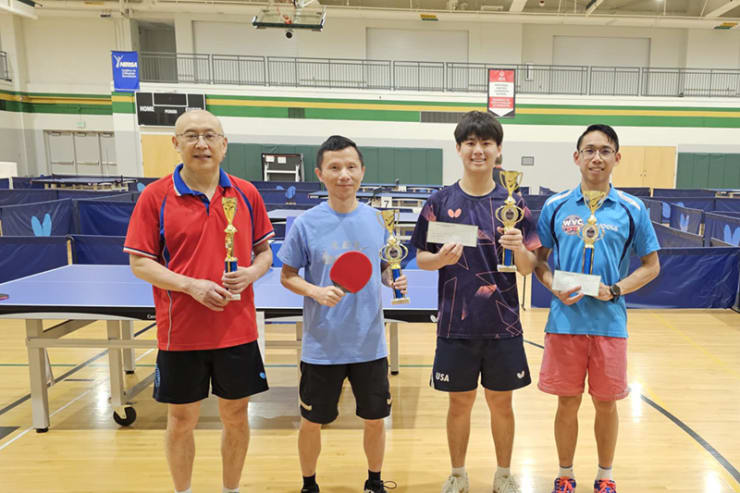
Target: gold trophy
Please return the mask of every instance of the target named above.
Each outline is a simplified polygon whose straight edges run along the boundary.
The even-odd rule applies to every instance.
[[[401,275],[401,262],[408,254],[408,250],[406,246],[401,243],[395,235],[395,225],[400,214],[400,210],[385,210],[377,212],[379,219],[389,233],[389,238],[380,253],[381,259],[389,264],[394,282]],[[409,298],[404,296],[400,290],[394,288],[392,304],[405,304],[410,302]]]
[[[226,249],[225,268],[226,273],[236,271],[238,266],[237,262],[237,258],[233,256],[234,236],[237,230],[232,224],[235,216],[237,205],[237,199],[232,197],[231,198],[223,197],[222,202],[225,217],[226,217],[228,224],[224,231],[225,231],[225,245]],[[231,293],[232,300],[241,300],[240,294]]]
[[[586,274],[592,274],[594,255],[594,245],[603,235],[601,229],[598,225],[595,215],[596,210],[602,205],[603,201],[607,194],[602,191],[583,191],[584,202],[592,212],[586,222],[580,229],[579,234],[584,243],[584,247],[582,265],[582,272]]]
[[[516,171],[508,171],[502,170],[500,173],[501,184],[508,190],[508,196],[503,205],[496,209],[496,216],[503,225],[506,230],[514,228],[518,222],[522,220],[524,216],[523,209],[515,205],[516,203],[513,197],[514,192],[520,184],[522,179],[523,173]],[[516,272],[516,267],[513,260],[513,253],[510,249],[503,248],[502,262],[498,264],[497,269],[500,272]]]

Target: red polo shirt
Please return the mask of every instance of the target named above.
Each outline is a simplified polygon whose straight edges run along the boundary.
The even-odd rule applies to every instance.
[[[250,266],[254,246],[266,241],[274,235],[262,198],[254,186],[245,180],[231,176],[220,170],[219,184],[210,202],[204,194],[190,189],[180,177],[181,163],[172,174],[148,185],[139,197],[130,221],[124,247],[126,253],[143,256],[156,260],[174,272],[198,279],[208,279],[221,285],[226,253],[224,231],[228,224],[223,211],[221,197],[234,197],[238,200],[233,224],[237,230],[234,241],[234,254],[240,266]],[[153,287],[158,331],[158,348],[164,350],[191,350],[214,349],[235,346],[257,340],[257,331],[253,289],[251,285],[241,293],[241,301],[230,301],[222,312],[212,311],[187,294]]]

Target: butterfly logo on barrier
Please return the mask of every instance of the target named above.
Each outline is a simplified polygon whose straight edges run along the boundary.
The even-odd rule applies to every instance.
[[[680,224],[679,224],[681,231],[688,231],[689,221],[689,217],[688,215],[680,214],[680,219],[679,217]]]
[[[462,212],[460,208],[459,208],[454,211],[452,209],[448,209],[448,211],[447,212],[450,218],[459,218]]]
[[[289,186],[285,193],[285,195],[286,199],[291,200],[295,197],[296,193],[296,189],[295,186]]]
[[[52,222],[50,214],[46,213],[43,219],[43,223],[35,216],[31,216],[31,225],[34,235],[38,237],[43,236],[51,236],[52,228]]]
[[[735,228],[734,232],[731,230],[730,225],[724,224],[724,242],[737,246],[740,246],[740,227]]]
[[[138,192],[142,192],[146,186],[145,184],[141,183],[137,183],[137,190]]]

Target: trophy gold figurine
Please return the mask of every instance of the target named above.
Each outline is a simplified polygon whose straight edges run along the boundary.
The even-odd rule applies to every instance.
[[[516,171],[508,171],[502,170],[500,173],[501,184],[507,189],[508,195],[503,206],[496,208],[496,216],[503,225],[506,230],[514,228],[519,221],[524,217],[524,213],[523,209],[515,205],[516,203],[513,197],[513,193],[519,185],[522,179],[523,173]],[[516,266],[514,265],[513,252],[507,248],[503,248],[502,261],[497,267],[498,272],[516,272]]]
[[[237,199],[232,197],[230,198],[225,197],[221,199],[225,217],[226,217],[228,224],[224,231],[225,233],[225,245],[226,249],[225,268],[226,273],[236,271],[238,266],[237,262],[237,258],[233,256],[234,237],[237,230],[233,225],[233,220],[235,216],[237,204]],[[235,294],[231,293],[232,300],[241,300],[240,294]]]
[[[384,210],[378,212],[378,216],[384,226],[389,233],[388,239],[380,254],[381,259],[387,263],[391,269],[392,277],[394,281],[401,276],[401,262],[408,254],[408,250],[406,246],[401,243],[395,235],[395,227],[397,218],[400,214],[400,210]],[[410,302],[409,298],[404,296],[400,290],[394,288],[392,304],[405,304]]]
[[[592,274],[594,255],[595,250],[594,245],[603,235],[601,229],[597,223],[595,215],[596,210],[602,205],[603,201],[607,194],[601,191],[583,191],[584,202],[588,207],[591,213],[586,223],[580,228],[579,235],[584,243],[582,266],[582,272],[586,274]]]

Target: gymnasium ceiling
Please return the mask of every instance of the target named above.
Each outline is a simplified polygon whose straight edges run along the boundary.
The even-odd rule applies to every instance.
[[[327,7],[327,17],[362,17],[416,19],[421,20],[421,13],[430,14],[439,21],[467,20],[473,22],[489,21],[498,22],[583,24],[625,26],[642,26],[713,29],[724,23],[740,22],[740,0],[314,0],[309,9],[319,5]],[[275,4],[284,6],[294,0],[35,0],[37,5],[34,11],[39,14],[81,11],[110,12],[114,16],[122,15],[143,17],[157,13],[219,13],[248,15],[258,8]],[[740,29],[731,25],[724,28]],[[295,0],[299,2],[309,2],[312,0]]]

